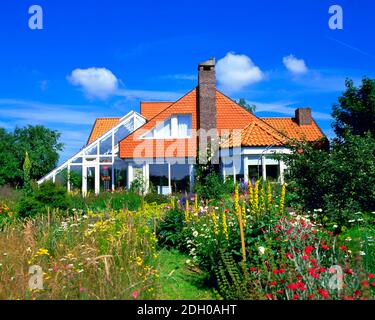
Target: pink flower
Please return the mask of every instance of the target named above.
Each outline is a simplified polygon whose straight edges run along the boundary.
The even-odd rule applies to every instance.
[[[85,292],[86,290],[86,288],[82,287],[79,289],[81,293]]]
[[[306,255],[303,255],[301,258],[306,261],[310,258]]]
[[[135,299],[137,299],[139,295],[139,291],[135,291],[130,295]]]

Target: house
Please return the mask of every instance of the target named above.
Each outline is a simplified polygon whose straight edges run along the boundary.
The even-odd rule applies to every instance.
[[[197,162],[207,162],[208,155],[212,153],[212,161],[218,161],[223,178],[230,178],[237,181],[254,177],[283,181],[285,168],[283,161],[275,160],[274,154],[291,152],[285,145],[291,139],[305,140],[310,142],[322,139],[324,135],[312,117],[310,108],[300,108],[296,110],[294,118],[259,118],[216,89],[215,60],[212,59],[198,65],[198,86],[176,101],[160,102],[140,102],[140,113],[133,111],[121,118],[101,118],[96,120],[85,147],[70,159],[43,178],[38,183],[50,180],[66,183],[63,178],[67,170],[69,176],[75,175],[81,177],[82,193],[106,191],[129,187],[135,179],[143,182],[146,189],[154,188],[159,193],[166,194],[191,190],[194,183],[194,170]],[[67,183],[67,189],[71,190],[71,183]]]

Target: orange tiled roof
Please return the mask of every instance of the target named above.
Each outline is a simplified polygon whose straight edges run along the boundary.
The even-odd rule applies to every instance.
[[[140,112],[142,116],[149,120],[156,116],[156,115],[164,110],[168,107],[174,103],[172,102],[141,102],[140,105]]]
[[[262,118],[262,119],[281,133],[287,136],[292,139],[305,140],[310,142],[322,139],[324,135],[314,120],[311,125],[304,125],[300,126],[295,122],[293,118]]]
[[[235,131],[230,135],[228,139],[224,141],[221,145],[222,148],[229,148],[245,146],[245,147],[258,146],[263,146],[276,145],[274,146],[284,145],[287,139],[288,138],[281,134],[264,122],[258,119],[256,119],[250,124],[242,130]]]
[[[196,110],[197,90],[194,89],[171,105],[159,113],[138,129],[132,133],[120,142],[120,158],[143,158],[164,157],[196,157],[196,137],[195,133],[197,128],[197,117]],[[192,114],[192,126],[193,136],[189,139],[142,139],[141,136],[161,122],[172,116],[172,115],[177,113],[182,114]]]
[[[88,140],[87,143],[88,144],[92,143],[94,141],[118,124],[121,118],[97,118],[95,122]]]
[[[120,158],[168,157],[195,157],[197,144],[196,129],[198,129],[197,100],[197,87],[175,102],[141,102],[141,114],[149,120],[140,128],[120,142]],[[300,126],[291,118],[258,118],[247,111],[235,102],[220,92],[216,90],[217,124],[217,128],[221,136],[230,136],[227,140],[222,143],[221,147],[253,146],[284,145],[288,138],[301,140],[314,141],[323,138],[324,135],[314,120],[311,125]],[[192,114],[192,122],[193,136],[188,139],[165,139],[161,140],[147,139],[141,139],[141,136],[159,123],[172,116],[174,114]],[[89,144],[119,123],[120,118],[98,118],[94,125],[88,142]],[[240,134],[236,129],[241,130]]]

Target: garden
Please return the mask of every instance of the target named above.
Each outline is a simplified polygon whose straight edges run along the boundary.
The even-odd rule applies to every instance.
[[[291,155],[283,156],[288,168],[286,183],[259,180],[244,181],[222,180],[216,166],[210,164],[197,166],[194,192],[167,196],[147,194],[137,188],[138,181],[128,190],[83,196],[50,182],[37,186],[33,181],[36,161],[26,153],[23,159],[22,170],[17,173],[17,184],[5,183],[0,188],[0,299],[42,300],[59,299],[128,300],[169,299],[280,300],[373,300],[375,296],[375,155],[374,122],[369,121],[369,107],[374,106],[375,84],[374,80],[364,79],[362,88],[355,88],[352,82],[347,82],[347,90],[334,108],[336,138],[329,143],[306,144],[295,141],[290,142]],[[6,182],[6,177],[2,174],[0,181]]]

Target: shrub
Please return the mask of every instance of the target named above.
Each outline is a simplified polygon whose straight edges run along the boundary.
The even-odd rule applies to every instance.
[[[72,195],[71,198],[71,203],[72,207],[76,209],[80,209],[86,211],[89,209],[94,211],[109,210],[121,210],[128,209],[132,211],[138,210],[141,204],[141,197],[137,194],[131,192],[123,191],[117,191],[115,192],[102,192],[98,195],[90,194],[84,197],[80,194]]]
[[[60,186],[56,185],[52,182],[49,181],[42,184],[38,187],[34,187],[32,191],[24,194],[20,200],[17,207],[17,211],[21,217],[30,217],[34,216],[39,213],[45,212],[47,207],[54,209],[58,208],[62,210],[66,210],[70,208],[71,202],[68,194],[64,188]]]
[[[184,215],[180,209],[172,209],[167,211],[167,212],[161,219],[158,224],[157,233],[160,245],[168,247],[182,248],[181,247],[183,239]]]
[[[155,203],[159,205],[169,203],[169,197],[165,195],[154,193],[149,193],[144,197],[144,201],[151,204],[151,203]]]
[[[219,200],[225,197],[232,192],[233,192],[234,184],[232,179],[226,179],[224,182],[222,177],[214,171],[212,171],[202,178],[195,183],[194,188],[194,192],[204,199]]]

